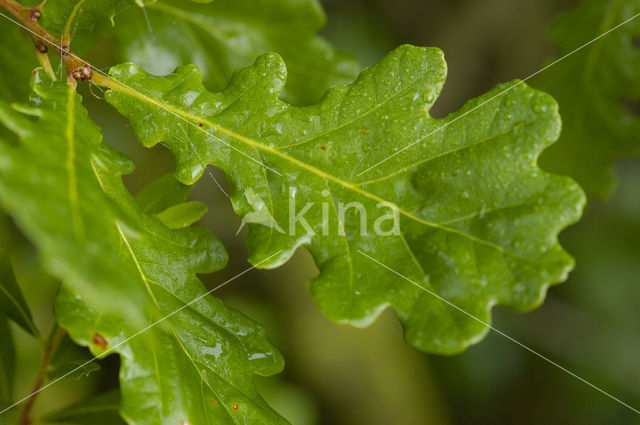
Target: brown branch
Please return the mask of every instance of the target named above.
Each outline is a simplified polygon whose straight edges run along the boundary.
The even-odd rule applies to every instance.
[[[90,80],[93,72],[90,64],[72,53],[71,49],[69,45],[59,44],[58,40],[39,24],[39,20],[42,15],[42,6],[45,4],[46,0],[39,5],[33,8],[28,8],[20,4],[14,0],[0,0],[0,8],[5,10],[17,21],[30,32],[36,49],[40,54],[45,54],[51,49],[58,52],[66,66],[69,77],[75,80]]]
[[[52,357],[66,333],[64,329],[58,328],[49,341],[45,349],[42,359],[38,376],[32,390],[32,394],[27,401],[21,414],[19,424],[22,425],[29,425],[33,422],[30,416],[31,410],[36,401],[40,391],[41,390],[46,379],[47,374]]]

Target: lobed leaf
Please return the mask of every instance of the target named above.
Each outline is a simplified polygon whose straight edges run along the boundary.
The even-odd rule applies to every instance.
[[[252,262],[266,268],[282,265],[301,245],[310,251],[321,273],[309,283],[313,296],[324,313],[333,320],[366,326],[387,306],[393,306],[404,326],[408,342],[422,350],[440,353],[458,353],[488,330],[484,325],[455,310],[425,290],[433,292],[488,323],[491,307],[497,303],[524,310],[541,304],[547,285],[564,280],[574,262],[557,242],[558,231],[579,218],[585,197],[573,180],[541,171],[535,163],[540,152],[557,139],[561,123],[553,98],[517,82],[501,85],[443,119],[433,119],[428,112],[442,90],[447,68],[439,49],[402,46],[390,53],[382,62],[363,72],[354,84],[332,88],[319,104],[301,109],[278,100],[287,75],[283,60],[274,53],[260,57],[253,66],[237,73],[224,93],[209,93],[203,86],[198,68],[187,65],[164,77],[153,76],[131,63],[114,67],[106,99],[128,118],[145,147],[164,142],[176,156],[176,177],[185,184],[196,182],[209,162],[222,169],[235,187],[232,203],[238,215],[251,217],[248,241]],[[371,227],[391,205],[396,205],[400,231],[384,235]],[[294,213],[311,204],[306,216],[307,228],[294,220]],[[367,255],[412,280],[414,284],[374,263]],[[339,215],[339,207],[357,202],[348,214]],[[367,216],[363,232],[361,218]]]
[[[47,80],[40,69],[34,78],[30,105],[0,103],[0,121],[19,135],[19,144],[0,143],[0,201],[38,248],[48,271],[64,282],[54,304],[57,320],[78,344],[88,346],[96,357],[115,351],[122,357],[120,379],[122,395],[121,415],[131,424],[280,423],[285,423],[262,399],[252,385],[253,374],[270,375],[282,369],[281,357],[267,339],[263,329],[247,318],[223,305],[219,299],[209,296],[196,274],[221,269],[227,260],[222,245],[202,228],[169,229],[155,215],[144,211],[124,187],[120,176],[133,170],[132,162],[105,144],[98,128],[89,118],[72,86]]]
[[[563,118],[563,130],[559,141],[541,156],[541,166],[551,171],[571,176],[591,195],[602,197],[610,193],[615,179],[612,166],[617,158],[640,153],[640,80],[638,73],[640,66],[640,19],[635,18],[559,62],[537,79],[535,85],[553,95],[560,105],[560,111]],[[585,0],[578,8],[559,17],[549,28],[549,37],[560,49],[560,55],[565,55],[629,19],[640,12],[640,0]]]
[[[318,101],[330,86],[353,81],[360,68],[352,57],[336,50],[323,38],[316,34],[327,20],[317,0],[217,0],[207,5],[192,5],[179,0],[161,0],[143,10],[132,9],[118,17],[119,28],[116,35],[124,60],[135,62],[152,73],[162,75],[170,72],[180,64],[193,63],[199,66],[204,75],[206,85],[212,90],[222,90],[228,83],[233,72],[252,63],[257,56],[266,52],[274,51],[282,55],[289,68],[288,84],[283,93],[287,100],[297,104],[307,104]]]

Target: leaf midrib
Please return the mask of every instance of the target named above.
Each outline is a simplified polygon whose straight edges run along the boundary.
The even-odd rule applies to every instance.
[[[83,4],[86,0],[79,0],[74,6],[71,13],[68,18],[64,29],[63,36],[64,37],[71,37],[71,27],[81,8]],[[70,40],[65,40],[63,41],[67,42]]]
[[[160,311],[163,311],[153,292],[149,284],[153,280],[148,279],[143,269],[125,235],[118,224],[116,224],[119,233],[128,248],[129,253],[146,288],[155,304]],[[201,372],[194,362],[193,358],[187,350],[170,321],[169,320],[168,324],[176,341],[180,346],[184,354],[185,354],[200,377],[216,396],[220,399],[219,395],[213,390],[210,385],[205,379]],[[155,359],[155,351],[154,356],[157,382],[160,390],[161,384],[160,385],[161,380],[160,373],[157,367],[157,359]],[[221,402],[227,413],[236,424],[237,422],[229,412],[226,405]],[[164,286],[160,285],[159,286],[171,293]],[[224,380],[228,383],[235,388],[235,387],[231,382]]]
[[[77,179],[75,163],[76,159],[75,144],[75,108],[76,94],[75,89],[71,84],[67,84],[67,96],[66,115],[67,119],[65,131],[65,137],[67,144],[67,154],[65,166],[67,173],[67,184],[68,198],[72,214],[72,221],[76,238],[79,240],[83,239],[84,229],[79,205]]]
[[[38,332],[31,318],[20,304],[16,298],[11,294],[8,291],[4,285],[0,285],[0,289],[4,293],[12,303],[17,310],[30,328],[31,332],[35,335],[38,335]]]
[[[158,309],[163,310],[149,285],[152,283],[163,289],[181,302],[185,302],[162,285],[147,277],[142,266],[120,226],[116,222],[116,226],[120,235],[124,242],[146,288]],[[178,335],[173,325],[169,320],[168,324],[175,339],[182,349],[201,379],[211,390],[221,402],[226,412],[233,421],[238,424],[237,419],[229,410],[216,391],[212,387],[202,374],[200,370],[195,363],[195,361]],[[221,377],[211,366],[202,364],[213,373],[217,375],[249,400],[253,399],[239,389],[234,383]],[[156,372],[158,380],[158,384],[160,389],[160,374],[156,365]],[[235,337],[232,333],[225,329],[223,330]],[[202,315],[200,312],[194,309],[197,314]],[[216,322],[216,327],[221,328]],[[190,307],[189,304],[184,304]],[[198,363],[203,363],[198,361]]]

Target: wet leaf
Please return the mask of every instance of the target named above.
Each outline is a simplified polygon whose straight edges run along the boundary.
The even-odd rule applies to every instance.
[[[19,135],[19,145],[0,143],[0,200],[19,226],[38,248],[46,269],[64,282],[54,304],[59,325],[66,329],[76,343],[89,347],[96,357],[117,352],[121,357],[120,381],[122,394],[121,412],[129,424],[236,423],[240,420],[269,424],[285,422],[262,400],[253,385],[253,374],[270,375],[282,369],[282,359],[267,339],[263,329],[239,313],[226,307],[219,299],[209,296],[196,274],[218,270],[226,264],[226,254],[221,244],[202,228],[169,229],[154,215],[143,211],[123,185],[121,176],[134,170],[132,162],[104,143],[99,129],[89,118],[72,86],[48,81],[40,69],[34,78],[31,104],[0,104],[0,122]]]
[[[579,218],[585,195],[572,180],[541,171],[535,163],[539,153],[557,139],[561,125],[555,101],[549,96],[516,82],[501,85],[441,120],[428,115],[445,81],[446,65],[439,49],[402,46],[390,53],[382,62],[364,71],[353,85],[334,87],[318,105],[298,109],[277,99],[287,76],[283,60],[274,53],[260,57],[253,66],[237,73],[224,93],[209,93],[202,85],[200,71],[194,66],[184,66],[164,78],[150,75],[134,64],[121,64],[110,71],[116,81],[105,98],[127,117],[145,147],[162,142],[175,154],[178,180],[190,185],[200,177],[208,163],[223,169],[236,189],[231,200],[238,215],[252,217],[248,241],[252,262],[267,268],[280,266],[302,245],[310,251],[321,273],[309,285],[317,304],[330,319],[362,326],[371,322],[386,306],[393,306],[404,326],[408,342],[425,351],[454,354],[477,340],[488,328],[446,305],[416,283],[488,323],[492,305],[503,304],[523,311],[541,304],[548,285],[565,279],[574,262],[557,242],[558,231]],[[415,285],[374,263],[365,253],[413,281]],[[307,227],[295,218],[304,211]],[[261,214],[258,199],[266,206],[268,214]],[[340,214],[352,202],[351,210]],[[400,227],[392,226],[395,216]],[[281,229],[271,224],[271,216]]]

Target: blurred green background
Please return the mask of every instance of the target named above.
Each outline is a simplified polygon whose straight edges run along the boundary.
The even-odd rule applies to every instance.
[[[287,362],[283,373],[272,379],[257,378],[263,395],[295,425],[550,424],[640,424],[638,415],[494,332],[462,355],[448,358],[421,354],[402,342],[400,325],[389,310],[372,327],[363,330],[330,323],[314,306],[305,284],[317,272],[308,254],[301,250],[290,263],[275,271],[251,271],[214,294],[266,326],[272,340],[282,352]],[[618,186],[612,199],[590,202],[582,221],[560,235],[564,246],[576,257],[577,267],[565,284],[551,288],[543,306],[533,313],[522,314],[499,308],[494,310],[494,326],[635,407],[640,404],[640,160],[620,161]],[[322,33],[341,49],[356,55],[364,67],[376,62],[392,48],[403,43],[440,47],[445,52],[450,72],[442,97],[438,101],[433,115],[442,116],[502,81],[525,77],[538,70],[555,52],[543,35],[550,20],[561,11],[576,6],[575,0],[324,0],[329,23]],[[106,141],[135,159],[138,170],[124,179],[134,193],[147,183],[173,169],[172,157],[162,146],[147,151],[136,142],[129,126],[105,102],[84,93],[93,118],[103,127]],[[223,271],[203,278],[210,288],[248,268],[244,230],[236,236],[240,221],[213,179],[204,178],[196,186],[191,198],[208,203],[209,211],[201,223],[219,237],[230,251],[230,265]],[[3,246],[12,246],[11,257],[40,329],[50,329],[54,317],[50,306],[58,284],[40,269],[33,247],[21,237],[7,218],[3,218]],[[67,379],[41,394],[38,411],[60,408],[60,400],[81,399],[92,393],[117,386],[117,357],[101,361],[101,371],[81,380]],[[37,345],[19,329],[13,326],[21,361],[17,394],[28,394],[39,365]],[[114,64],[111,44],[96,46],[94,64],[105,67]],[[221,174],[212,169],[214,177],[229,192],[230,187]]]

